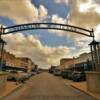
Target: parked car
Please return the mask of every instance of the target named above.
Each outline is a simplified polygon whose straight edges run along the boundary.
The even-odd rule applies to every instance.
[[[67,74],[68,72],[67,78],[71,80],[73,75],[73,71],[72,70],[68,70]]]
[[[20,82],[23,82],[29,78],[28,73],[26,73],[22,71],[17,71],[13,70],[9,72],[7,78],[8,81],[13,81],[18,82],[16,81]]]
[[[68,73],[71,71],[69,70],[66,69],[62,70],[61,74],[62,78],[68,78]]]
[[[73,81],[77,82],[81,81],[85,81],[86,80],[86,76],[84,72],[75,72],[73,76]]]
[[[24,81],[30,78],[30,74],[22,71],[18,71],[18,76],[17,77],[24,80]]]
[[[37,73],[38,74],[42,73],[42,71],[38,70]]]
[[[49,73],[53,73],[56,68],[57,67],[53,66],[49,69]]]
[[[36,72],[28,72],[28,76],[30,77],[36,75]]]
[[[18,72],[16,71],[10,71],[12,70],[8,71],[8,73],[7,80],[10,81],[16,81],[16,79]]]
[[[54,71],[54,75],[57,76],[61,76],[61,69],[56,68]]]

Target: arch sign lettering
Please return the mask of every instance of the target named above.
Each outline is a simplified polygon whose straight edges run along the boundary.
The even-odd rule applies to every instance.
[[[1,25],[0,31],[0,35],[5,35],[11,33],[22,31],[28,30],[41,29],[53,29],[67,31],[76,33],[90,37],[94,37],[94,33],[92,28],[92,30],[85,29],[80,27],[69,25],[64,24],[52,23],[30,23],[28,24],[23,24],[17,25],[6,27],[5,28],[2,26]]]

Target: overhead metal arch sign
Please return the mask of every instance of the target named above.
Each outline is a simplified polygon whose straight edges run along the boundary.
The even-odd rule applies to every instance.
[[[79,27],[74,26],[70,25],[63,24],[53,23],[30,23],[28,24],[22,24],[8,27],[4,28],[5,27],[1,27],[0,30],[1,35],[5,35],[11,33],[22,31],[28,30],[39,29],[53,29],[67,31],[76,33],[84,35],[90,37],[94,37],[94,35],[93,30],[90,30]]]

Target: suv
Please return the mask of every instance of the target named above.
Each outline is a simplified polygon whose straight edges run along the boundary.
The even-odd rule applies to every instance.
[[[86,80],[86,76],[84,72],[75,72],[72,78],[73,80],[73,81],[77,82],[81,81],[85,81]]]
[[[63,78],[68,78],[68,74],[72,71],[65,69],[61,72],[62,79]]]
[[[68,70],[68,73],[67,78],[71,80],[73,75],[73,71],[72,70]]]

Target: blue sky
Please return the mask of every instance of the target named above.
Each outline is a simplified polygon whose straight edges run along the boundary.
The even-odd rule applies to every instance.
[[[0,3],[0,24],[1,24],[7,27],[8,26],[12,26],[18,24],[30,23],[35,22],[45,22],[43,21],[57,23],[68,24],[67,21],[72,25],[78,26],[90,29],[94,28],[96,37],[96,40],[100,40],[100,9],[100,4],[99,0],[85,0],[87,1],[79,0],[73,0],[70,2],[71,0],[16,0],[12,0],[12,2],[9,0],[1,0]],[[35,62],[40,65],[44,66],[46,65],[50,66],[52,64],[59,65],[59,62],[61,58],[77,56],[82,53],[87,52],[89,52],[89,48],[88,44],[92,41],[88,38],[77,34],[76,33],[72,33],[53,30],[29,30],[31,31],[27,31],[10,34],[3,37],[6,42],[7,42],[7,46],[4,48],[8,51],[16,55],[17,56],[25,56],[29,57]]]
[[[2,24],[6,26],[9,26],[14,25],[14,22],[10,19],[6,17],[0,16],[0,24]]]
[[[65,37],[58,37],[57,35],[49,33],[47,30],[31,30],[33,31],[23,32],[24,33],[33,34],[34,33],[40,35],[41,35],[41,42],[45,45],[53,46],[64,45],[66,46],[67,44],[70,45],[69,43],[73,42],[69,39]],[[43,5],[48,8],[49,16],[54,15],[52,14],[57,14],[62,17],[65,18],[66,18],[67,14],[68,14],[68,10],[69,10],[68,6],[61,4],[57,4],[53,2],[55,1],[51,0],[32,0],[32,4],[33,2],[37,8],[41,5]],[[16,25],[16,23],[14,23],[14,21],[6,17],[2,17],[1,15],[0,19],[0,23],[6,26],[9,26]]]
[[[67,15],[69,10],[69,6],[65,6],[67,5],[62,3],[61,4],[57,4],[53,1],[55,0],[32,0],[33,4],[34,3],[38,8],[40,4],[41,6],[41,4],[48,8],[49,14],[50,15],[54,14],[58,14],[60,16],[64,18],[66,18]]]
[[[68,38],[67,38],[64,36],[60,37],[54,34],[52,34],[46,30],[31,30],[33,31],[23,32],[24,35],[26,33],[35,35],[38,34],[36,35],[41,35],[40,41],[45,45],[52,46],[57,46],[61,45],[66,46],[74,46],[74,43],[72,39]],[[65,5],[67,4],[60,3],[62,4],[57,4],[52,0],[33,0],[31,1],[37,8],[41,5],[44,5],[48,10],[48,15],[51,16],[54,14],[56,14],[63,18],[67,18],[66,17],[68,14],[69,10],[69,6]],[[17,24],[12,20],[6,17],[4,17],[0,16],[0,23],[6,26],[12,26]],[[49,18],[45,19],[45,21],[46,19],[49,23],[51,19],[47,19]]]

